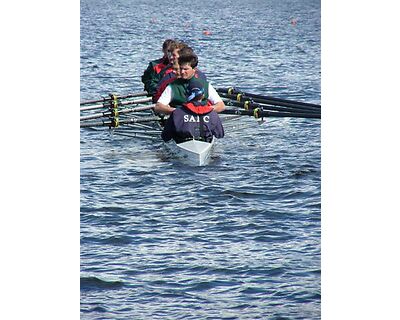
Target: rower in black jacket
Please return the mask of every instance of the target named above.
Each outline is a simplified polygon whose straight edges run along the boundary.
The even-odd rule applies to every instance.
[[[218,115],[210,105],[206,102],[201,101],[204,94],[204,89],[200,81],[194,79],[190,81],[187,92],[187,102],[173,111],[166,123],[161,135],[162,139],[166,142],[173,139],[178,143],[193,139],[209,142],[211,142],[213,135],[217,138],[224,138],[224,130],[220,119]]]

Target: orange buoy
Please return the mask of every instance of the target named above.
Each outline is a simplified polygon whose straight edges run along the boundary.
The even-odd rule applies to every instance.
[[[206,35],[211,35],[211,32],[208,30],[203,30],[203,34]]]

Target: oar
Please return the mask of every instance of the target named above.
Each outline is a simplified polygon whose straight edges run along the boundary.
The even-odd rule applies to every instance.
[[[235,109],[225,109],[225,110],[220,113],[223,114],[228,114],[241,115],[254,116],[255,118],[272,117],[285,117],[306,118],[311,118],[320,119],[321,115],[320,114],[310,113],[297,113],[289,112],[291,113],[285,112],[273,112],[256,109],[252,110],[254,111]]]
[[[106,111],[99,113],[94,114],[80,117],[80,121],[83,121],[95,119],[103,117],[107,117],[114,116],[116,112],[119,114],[124,114],[134,112],[138,112],[152,109],[155,105],[153,104],[151,105],[141,106],[132,108],[119,110],[117,111]]]
[[[115,99],[124,99],[133,97],[146,96],[147,96],[147,92],[143,91],[143,92],[132,93],[127,95],[121,96],[118,97],[118,96],[111,94],[110,93],[109,97],[103,97],[102,99],[98,100],[85,101],[80,103],[81,106],[84,105],[99,103],[110,101]]]
[[[258,98],[271,101],[271,105],[273,101],[274,102],[278,103],[280,102],[284,103],[288,103],[317,108],[321,108],[321,106],[317,104],[303,102],[284,99],[261,95],[245,92],[243,92],[232,87],[229,88],[221,88],[217,89],[218,93],[225,93],[235,95],[241,94],[241,95],[254,98]]]
[[[241,102],[229,99],[225,101],[226,106],[227,105],[231,105],[244,108],[244,109],[248,110],[252,110],[257,108],[261,108],[265,110],[278,111],[287,112],[308,113],[312,113],[321,114],[320,110],[311,110],[305,109],[307,110],[290,107],[274,106],[259,103],[255,103],[250,100],[246,100]]]
[[[151,135],[145,135],[149,133],[145,132],[143,133],[145,134],[138,132],[128,133],[117,131],[116,131],[112,134],[124,136],[132,138],[148,139],[153,140],[159,140],[160,138],[160,133],[157,134],[159,135],[155,135],[149,134]]]
[[[119,101],[115,100],[116,102],[116,106],[124,106],[128,105],[144,103],[153,101],[151,97],[147,97],[149,98],[144,98],[135,100],[127,101]],[[113,101],[109,100],[111,101],[106,102],[102,105],[89,106],[87,107],[80,108],[80,111],[86,111],[100,109],[105,108],[114,107]]]
[[[244,92],[242,92],[233,88],[219,88],[215,90],[219,93],[224,93],[230,95],[234,98],[240,100],[240,97],[247,97],[254,98],[254,101],[259,102],[263,102],[269,104],[277,105],[281,105],[297,107],[307,107],[319,109],[322,107],[317,104],[308,103],[284,99],[261,95]]]
[[[150,117],[136,118],[132,118],[125,120],[120,120],[117,118],[113,118],[109,120],[104,120],[96,122],[84,122],[80,124],[81,129],[82,128],[91,127],[101,126],[118,127],[119,125],[137,123],[147,122],[158,121],[162,121],[163,119],[157,116],[154,116]]]
[[[252,102],[256,102],[265,104],[278,106],[295,109],[300,112],[302,110],[310,112],[320,112],[320,108],[316,108],[312,107],[299,105],[291,103],[285,102],[272,102],[269,100],[258,98],[254,98],[241,94],[234,95],[232,94],[220,93],[221,97],[227,98],[234,101],[244,102],[249,101],[250,103]]]

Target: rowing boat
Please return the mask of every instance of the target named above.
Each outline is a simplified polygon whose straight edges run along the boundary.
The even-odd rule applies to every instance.
[[[165,144],[168,150],[184,162],[191,165],[198,166],[203,166],[209,164],[211,158],[211,154],[214,147],[216,140],[214,136],[211,142],[207,142],[193,139],[189,140],[179,143],[175,143],[175,141],[171,140]]]
[[[162,123],[167,119],[154,113],[154,106],[151,102],[151,98],[145,97],[139,100],[138,97],[145,96],[146,92],[139,92],[119,97],[113,94],[97,100],[81,102],[81,128],[91,128],[101,126],[108,127],[113,133],[123,136],[138,138],[148,138],[153,141],[161,141]],[[237,91],[231,87],[227,89],[216,89],[228,108],[219,114],[226,132],[237,130],[243,126],[243,122],[238,120],[244,116],[254,117],[261,122],[268,117],[288,117],[321,119],[321,106],[314,104],[289,100]],[[203,166],[210,163],[212,153],[217,139],[213,138],[211,142],[206,142],[193,139],[176,144],[173,140],[163,144],[177,158],[190,165]]]

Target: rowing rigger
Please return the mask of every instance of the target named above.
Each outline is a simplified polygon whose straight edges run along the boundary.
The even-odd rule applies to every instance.
[[[151,102],[151,98],[146,96],[147,92],[139,92],[121,96],[110,94],[108,98],[81,102],[80,128],[101,127],[107,127],[112,130],[114,134],[138,138],[148,138],[154,141],[161,141],[161,133],[166,117],[154,113],[154,106]],[[230,125],[235,121],[236,125],[242,116],[250,116],[262,121],[269,117],[283,117],[321,119],[321,109],[320,105],[243,92],[234,88],[216,89],[226,104],[226,109],[219,114],[223,123],[226,132],[231,129]],[[173,141],[165,144],[172,153],[186,162],[195,165],[204,165],[208,164],[217,139],[213,138],[211,142],[206,142],[193,139],[177,144]]]

